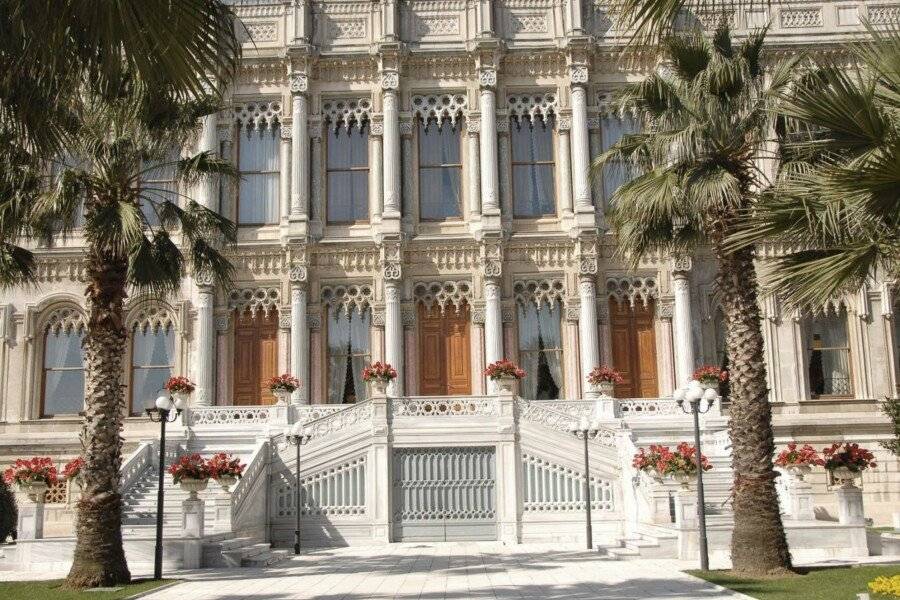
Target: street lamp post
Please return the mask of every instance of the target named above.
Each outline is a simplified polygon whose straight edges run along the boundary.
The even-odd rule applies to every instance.
[[[160,440],[159,444],[158,473],[157,507],[156,516],[156,533],[154,559],[154,579],[158,580],[162,578],[163,534],[164,489],[166,424],[174,422],[183,410],[183,401],[179,400],[174,401],[167,393],[162,393],[156,399],[152,408],[147,408],[145,412],[151,421],[160,423]]]
[[[586,546],[589,551],[593,548],[592,538],[591,493],[589,463],[589,447],[588,443],[589,439],[596,437],[599,431],[599,423],[596,421],[591,422],[586,417],[582,417],[578,422],[574,422],[570,425],[569,430],[576,438],[583,440],[584,456],[584,469],[583,496],[585,500],[586,530]]]
[[[702,459],[700,434],[699,415],[708,412],[718,397],[717,391],[711,387],[704,390],[699,381],[693,380],[684,387],[675,391],[674,398],[684,414],[692,414],[695,444],[695,457],[697,468],[697,506],[700,564],[701,570],[709,570],[708,546],[706,524],[705,497],[704,493]],[[705,406],[701,406],[701,401],[705,401]]]
[[[295,555],[300,555],[301,531],[302,486],[300,465],[301,447],[310,441],[311,436],[301,422],[297,422],[293,426],[290,431],[286,436],[288,443],[295,446],[296,451],[295,460],[295,476],[296,484],[295,507],[295,536],[294,551]]]

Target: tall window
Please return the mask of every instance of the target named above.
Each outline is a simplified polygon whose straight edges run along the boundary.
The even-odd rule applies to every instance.
[[[521,302],[517,304],[518,320],[519,361],[526,374],[521,386],[521,395],[527,399],[554,399],[559,398],[563,386],[562,367],[561,314],[560,302],[556,302],[552,304],[542,303],[538,306],[532,302]]]
[[[172,325],[155,327],[136,327],[132,332],[131,390],[131,415],[140,414],[148,401],[154,399],[174,370],[174,346],[175,336]]]
[[[836,314],[818,315],[810,319],[807,330],[808,358],[808,373],[811,393],[812,397],[829,396],[852,396],[851,364],[846,312],[842,310]]]
[[[167,201],[177,205],[178,201],[177,185],[175,180],[176,170],[176,163],[180,158],[180,149],[174,147],[164,160],[158,163],[151,163],[143,165],[143,170],[140,176],[140,185],[142,189],[141,209],[148,224],[152,226],[159,225],[158,207],[153,206]],[[149,198],[154,203],[148,202],[145,197]]]
[[[280,129],[279,125],[254,127],[241,126],[238,147],[238,166],[241,177],[238,196],[238,225],[261,225],[279,223],[279,199],[280,177],[279,163]]]
[[[68,153],[64,153],[52,161],[50,169],[50,179],[53,185],[59,185],[63,174],[68,169],[88,169],[90,165],[86,160],[78,158]],[[83,199],[78,204],[73,215],[74,221],[74,227],[79,228],[84,226],[84,204]]]
[[[69,328],[47,329],[44,340],[43,365],[43,398],[41,416],[73,415],[83,410],[84,404],[84,370],[82,348],[83,330],[70,327]]]
[[[461,173],[460,132],[462,120],[458,120],[455,125],[446,120],[440,122],[430,119],[426,122],[420,120],[418,133],[419,139],[419,178],[420,216],[421,220],[442,220],[461,216]]]
[[[605,152],[614,145],[626,134],[636,133],[639,129],[637,121],[629,117],[623,118],[618,116],[608,115],[601,119],[601,150]],[[637,173],[633,166],[620,162],[613,162],[604,166],[602,173],[603,198],[607,205],[615,192],[620,186],[634,178]]]
[[[353,223],[369,220],[369,186],[368,182],[369,172],[368,144],[369,138],[369,124],[366,120],[361,126],[356,122],[328,127],[327,148],[327,198],[326,217],[328,223],[337,224]]]
[[[511,119],[512,164],[514,217],[529,218],[555,214],[554,154],[553,145],[553,117],[545,119]]]
[[[365,366],[370,360],[370,338],[371,312],[368,308],[361,312],[356,308],[334,307],[329,309],[328,330],[328,401],[333,404],[352,403],[366,400],[366,386],[362,379],[362,372]]]

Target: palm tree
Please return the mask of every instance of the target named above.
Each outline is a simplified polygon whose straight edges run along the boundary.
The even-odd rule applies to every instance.
[[[790,250],[775,258],[765,283],[790,305],[817,308],[843,292],[854,292],[877,275],[889,280],[900,275],[900,90],[900,29],[896,28],[880,31],[869,28],[872,39],[849,47],[856,64],[853,70],[834,63],[821,63],[815,73],[787,94],[781,108],[787,118],[788,135],[781,152],[782,165],[776,186],[762,198],[747,229],[732,238],[736,247],[743,247],[774,239]]]
[[[771,0],[607,0],[606,4],[610,12],[615,18],[619,27],[632,32],[631,44],[656,43],[661,38],[671,33],[678,24],[688,25],[692,22],[691,16],[707,14],[718,15],[723,18],[741,7],[746,8],[755,5],[769,5]]]
[[[126,81],[118,98],[101,97],[85,92],[71,110],[77,118],[65,154],[78,160],[57,161],[54,174],[22,212],[19,233],[65,234],[75,226],[74,215],[82,205],[87,279],[86,294],[88,321],[83,346],[85,370],[85,407],[82,433],[84,492],[77,508],[77,542],[67,584],[73,587],[107,586],[127,582],[130,577],[122,547],[120,477],[124,399],[121,383],[127,339],[122,305],[131,291],[160,297],[177,290],[186,269],[208,271],[220,281],[227,281],[232,269],[219,249],[234,239],[234,226],[224,218],[164,185],[148,183],[151,174],[170,169],[181,189],[196,185],[213,176],[235,176],[232,165],[204,151],[183,159],[172,153],[197,138],[198,119],[219,110],[214,96],[185,101],[169,88],[156,88],[138,79]],[[31,259],[29,250],[21,249],[23,261]]]
[[[730,362],[730,433],[732,444],[734,526],[731,553],[734,570],[757,574],[792,567],[779,510],[772,461],[774,448],[752,248],[729,252],[725,247],[726,237],[743,226],[747,208],[753,205],[766,180],[758,165],[772,130],[772,112],[780,91],[789,83],[796,60],[779,64],[766,76],[761,60],[765,31],[756,33],[739,46],[732,45],[729,29],[720,25],[711,39],[698,32],[666,37],[662,41],[663,67],[642,81],[622,88],[615,98],[616,109],[635,115],[643,124],[643,132],[627,135],[595,161],[592,169],[595,174],[606,165],[629,163],[639,175],[617,189],[612,198],[611,220],[622,254],[636,267],[641,258],[662,252],[674,255],[686,254],[701,246],[708,246],[716,257],[718,272],[716,281],[727,326],[726,347]]]

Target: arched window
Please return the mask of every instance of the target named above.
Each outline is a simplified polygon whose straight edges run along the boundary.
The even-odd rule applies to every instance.
[[[152,326],[146,324],[142,326],[137,325],[133,328],[131,340],[130,405],[130,415],[140,415],[143,410],[156,396],[167,380],[174,373],[174,355],[175,337],[173,325],[169,324]]]
[[[606,115],[601,118],[601,151],[605,152],[618,142],[625,135],[639,132],[639,123],[633,118],[614,115]],[[638,173],[633,166],[619,162],[613,162],[604,166],[602,174],[603,199],[607,207],[616,190],[622,185],[635,177]]]
[[[255,225],[276,224],[279,220],[280,156],[280,125],[272,122],[271,126],[245,124],[241,125],[238,143],[238,166],[241,177],[238,195],[237,221],[239,225]]]
[[[344,121],[336,125],[329,123],[327,139],[326,187],[327,191],[326,219],[329,224],[344,224],[368,221],[369,217],[369,158],[368,154],[369,136],[369,123],[367,119],[360,121]]]
[[[556,214],[554,173],[555,169],[553,136],[554,120],[551,115],[543,119],[537,118],[529,119],[511,118],[512,171],[513,187],[513,215],[518,218],[532,218]]]
[[[64,415],[75,415],[84,409],[84,388],[85,382],[82,343],[84,332],[83,321],[74,309],[62,309],[55,312],[49,326],[45,329],[43,352],[41,417],[50,417]]]
[[[418,132],[420,219],[424,221],[437,221],[462,216],[461,197],[461,179],[462,167],[460,145],[460,130],[462,126],[462,120],[458,118],[454,124],[447,118],[440,121],[431,118],[426,121],[419,119]]]
[[[520,365],[527,373],[521,385],[521,396],[527,399],[556,399],[560,397],[563,389],[562,358],[563,353],[561,333],[561,305],[558,300],[551,303],[517,302],[518,324],[519,356]]]
[[[853,392],[851,372],[851,364],[847,317],[846,311],[842,306],[838,309],[824,314],[820,313],[808,319],[806,331],[807,363],[810,391],[813,398],[825,396],[852,396]]]
[[[362,371],[370,361],[370,342],[371,310],[367,307],[361,310],[354,305],[333,305],[328,308],[328,402],[334,404],[361,402],[367,398],[366,386],[362,379]]]

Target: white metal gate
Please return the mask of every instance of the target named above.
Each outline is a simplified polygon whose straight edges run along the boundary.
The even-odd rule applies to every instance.
[[[428,541],[497,540],[495,499],[496,464],[494,447],[448,447],[444,448],[396,448],[393,453],[393,516],[395,541]]]

